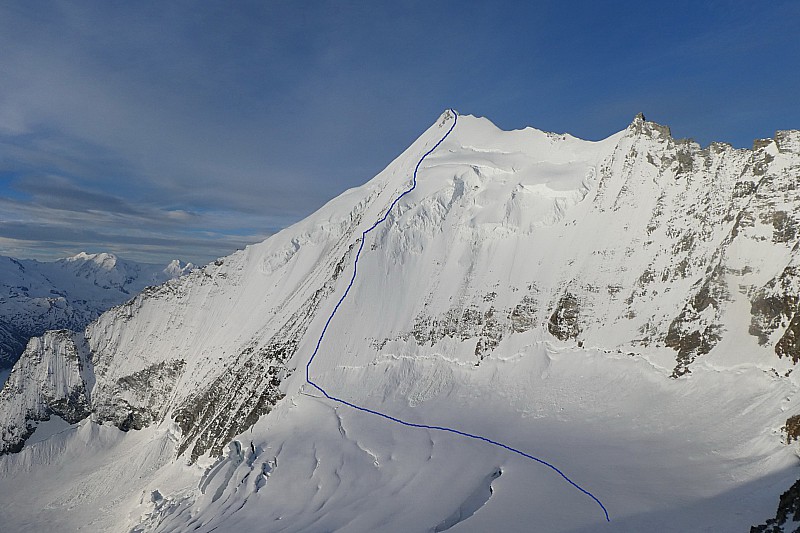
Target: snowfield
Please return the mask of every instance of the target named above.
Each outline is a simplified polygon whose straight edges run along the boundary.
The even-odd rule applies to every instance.
[[[549,462],[602,501],[610,515],[548,467],[486,443],[435,430],[409,428],[328,400],[305,380],[305,368],[329,316],[350,281],[359,238],[410,185],[415,164],[449,129],[454,117],[447,112],[375,179],[334,199],[309,218],[262,242],[146,293],[102,315],[80,335],[49,334],[28,346],[0,394],[0,522],[10,531],[39,531],[56,523],[63,531],[178,532],[555,531],[743,531],[774,516],[779,496],[800,477],[796,446],[782,428],[790,416],[800,413],[794,332],[800,286],[795,273],[800,202],[794,187],[800,175],[799,131],[782,132],[746,151],[715,143],[708,148],[672,139],[667,128],[637,117],[627,129],[597,143],[531,129],[503,132],[485,119],[461,115],[453,132],[420,166],[417,187],[389,212],[385,222],[367,235],[352,289],[332,319],[310,371],[313,380],[335,397],[412,423],[444,426],[496,440]]]

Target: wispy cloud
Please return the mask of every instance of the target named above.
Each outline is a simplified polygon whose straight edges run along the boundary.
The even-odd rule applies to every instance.
[[[800,89],[800,70],[789,64],[800,52],[792,24],[800,14],[796,2],[739,3],[734,10],[682,1],[668,9],[658,5],[585,4],[580,10],[565,2],[508,4],[499,10],[493,2],[473,2],[467,10],[460,2],[411,0],[387,3],[246,1],[240,2],[74,2],[47,0],[0,4],[0,253],[57,255],[80,246],[105,246],[166,257],[185,252],[185,260],[206,261],[302,218],[345,189],[363,183],[377,173],[448,107],[489,117],[505,128],[533,126],[596,139],[622,129],[639,110],[670,125],[682,135],[746,144],[776,128],[800,126],[800,113],[793,99]]]

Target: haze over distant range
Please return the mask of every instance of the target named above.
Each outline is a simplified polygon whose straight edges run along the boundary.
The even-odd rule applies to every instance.
[[[599,140],[626,127],[637,112],[671,126],[674,136],[691,136],[703,144],[718,139],[742,148],[778,129],[800,128],[796,95],[800,93],[800,41],[795,37],[800,8],[797,2],[642,2],[635,6],[612,2],[522,2],[499,9],[493,2],[434,2],[351,3],[205,2],[201,4],[150,2],[131,4],[42,2],[35,5],[19,1],[0,7],[0,255],[47,259],[88,251],[111,251],[139,261],[161,262],[176,257],[199,264],[261,239],[307,215],[345,189],[363,183],[388,164],[447,107],[488,117],[505,129],[528,126]]]

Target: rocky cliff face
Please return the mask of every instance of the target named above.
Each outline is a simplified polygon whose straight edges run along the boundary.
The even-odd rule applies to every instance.
[[[778,505],[775,517],[768,519],[765,523],[751,527],[750,533],[798,533],[800,530],[800,480],[780,496]]]
[[[453,370],[441,371],[439,383],[387,371],[382,381],[354,389],[348,373],[394,361],[437,361],[468,369],[521,357],[539,342],[558,349],[595,350],[613,360],[620,357],[646,361],[665,382],[687,381],[696,368],[756,367],[787,387],[794,386],[792,371],[800,356],[800,296],[798,232],[800,225],[800,131],[783,131],[745,151],[718,142],[707,147],[671,137],[669,129],[638,116],[626,130],[597,143],[530,129],[503,133],[486,120],[463,116],[450,138],[425,162],[417,188],[390,212],[385,224],[368,236],[353,291],[331,324],[325,347],[311,371],[333,384],[351,384],[346,393],[384,399],[407,390],[412,405],[442,393]],[[228,444],[283,402],[303,392],[305,364],[352,273],[353,255],[363,231],[379,219],[408,184],[414,163],[441,137],[445,116],[378,176],[360,188],[346,192],[306,220],[266,240],[183,277],[152,288],[103,314],[81,333],[52,332],[29,344],[0,395],[0,453],[18,452],[39,422],[55,414],[70,422],[85,417],[126,431],[166,425],[178,436],[175,452],[191,462],[225,453]]]
[[[49,420],[53,414],[73,424],[87,417],[91,411],[88,387],[92,382],[92,371],[87,348],[82,334],[61,330],[48,332],[42,337],[33,339],[27,349],[21,365],[17,365],[0,393],[0,400],[4,408],[5,421],[1,435],[4,452],[19,452],[25,441],[35,430],[38,422]]]

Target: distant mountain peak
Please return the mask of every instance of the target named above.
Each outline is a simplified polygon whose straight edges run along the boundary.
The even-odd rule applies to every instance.
[[[89,253],[83,251],[69,257],[63,259],[67,261],[91,261],[99,263],[103,263],[107,261],[116,261],[117,257],[115,254],[107,252]]]
[[[186,274],[197,267],[192,263],[184,263],[178,259],[172,259],[167,265],[162,272],[166,274],[171,277],[177,277]]]
[[[108,308],[125,302],[147,286],[158,285],[166,281],[186,274],[196,267],[192,264],[185,264],[176,259],[165,265],[153,265],[123,260],[112,253],[81,253],[51,262],[5,258],[0,263],[0,369],[10,367],[18,358],[30,338],[42,335],[45,331],[63,329],[80,330]]]

